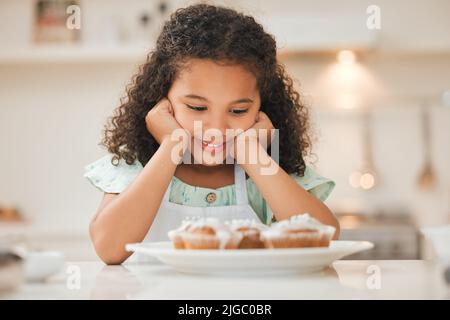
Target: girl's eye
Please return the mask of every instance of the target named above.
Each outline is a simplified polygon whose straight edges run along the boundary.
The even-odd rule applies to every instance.
[[[203,111],[207,109],[207,107],[203,106],[195,106],[187,105],[188,108],[198,111]]]
[[[240,114],[245,113],[249,110],[247,109],[235,109],[231,111],[231,112],[235,114]]]

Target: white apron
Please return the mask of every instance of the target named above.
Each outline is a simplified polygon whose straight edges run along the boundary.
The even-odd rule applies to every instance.
[[[236,164],[234,166],[235,191],[236,197],[236,205],[203,207],[193,207],[169,202],[169,197],[171,189],[172,181],[169,185],[162,200],[160,207],[152,224],[143,242],[169,241],[168,232],[179,227],[185,218],[200,217],[215,217],[223,221],[235,219],[254,219],[259,222],[261,222],[258,216],[249,204],[246,185],[246,179],[245,172],[240,165]],[[134,254],[129,258],[133,261],[149,261],[149,260],[139,255]],[[150,261],[155,261],[152,258]]]

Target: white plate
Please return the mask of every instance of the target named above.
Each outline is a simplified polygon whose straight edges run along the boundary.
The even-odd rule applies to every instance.
[[[151,256],[176,269],[177,271],[187,273],[232,274],[277,273],[288,273],[311,272],[321,270],[327,267],[334,261],[354,253],[373,248],[373,244],[365,241],[332,241],[329,247],[323,248],[299,248],[277,249],[256,249],[234,250],[180,250],[174,249],[171,242],[154,242],[127,244],[126,249],[137,253]]]

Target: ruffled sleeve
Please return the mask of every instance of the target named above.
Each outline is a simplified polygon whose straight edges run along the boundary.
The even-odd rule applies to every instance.
[[[122,158],[117,165],[112,164],[112,155],[109,154],[85,166],[85,170],[84,177],[88,179],[92,184],[100,190],[106,193],[120,193],[127,188],[127,186],[133,182],[143,168],[139,161],[135,161],[132,165],[128,165]]]
[[[323,202],[328,198],[335,186],[335,182],[330,179],[324,177],[320,175],[311,168],[307,166],[305,170],[304,175],[301,177],[295,174],[290,174],[291,177],[301,186],[307,191]],[[267,224],[275,220],[272,211],[264,199],[263,201],[263,215],[267,220]]]
[[[328,198],[335,186],[335,182],[328,178],[323,177],[317,173],[311,168],[307,166],[304,173],[303,178],[295,174],[289,175],[294,178],[294,180],[306,190],[310,193],[317,197],[317,198],[323,202]]]

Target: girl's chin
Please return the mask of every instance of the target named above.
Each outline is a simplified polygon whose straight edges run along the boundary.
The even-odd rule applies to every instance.
[[[206,155],[206,157],[203,153],[203,158],[201,159],[196,158],[198,157],[194,157],[195,161],[194,163],[203,164],[201,165],[210,166],[216,166],[221,165],[226,163],[226,157],[222,155],[218,155],[214,157],[213,157]]]
[[[209,164],[205,162],[204,162],[200,164],[206,167],[213,167],[218,166],[223,164],[225,162],[221,163],[213,163]]]
[[[205,166],[215,166],[222,165],[226,163],[227,159],[226,155],[222,152],[213,155],[207,151],[203,150],[201,155],[201,159],[199,155],[194,155],[191,150],[191,163],[201,164]]]

